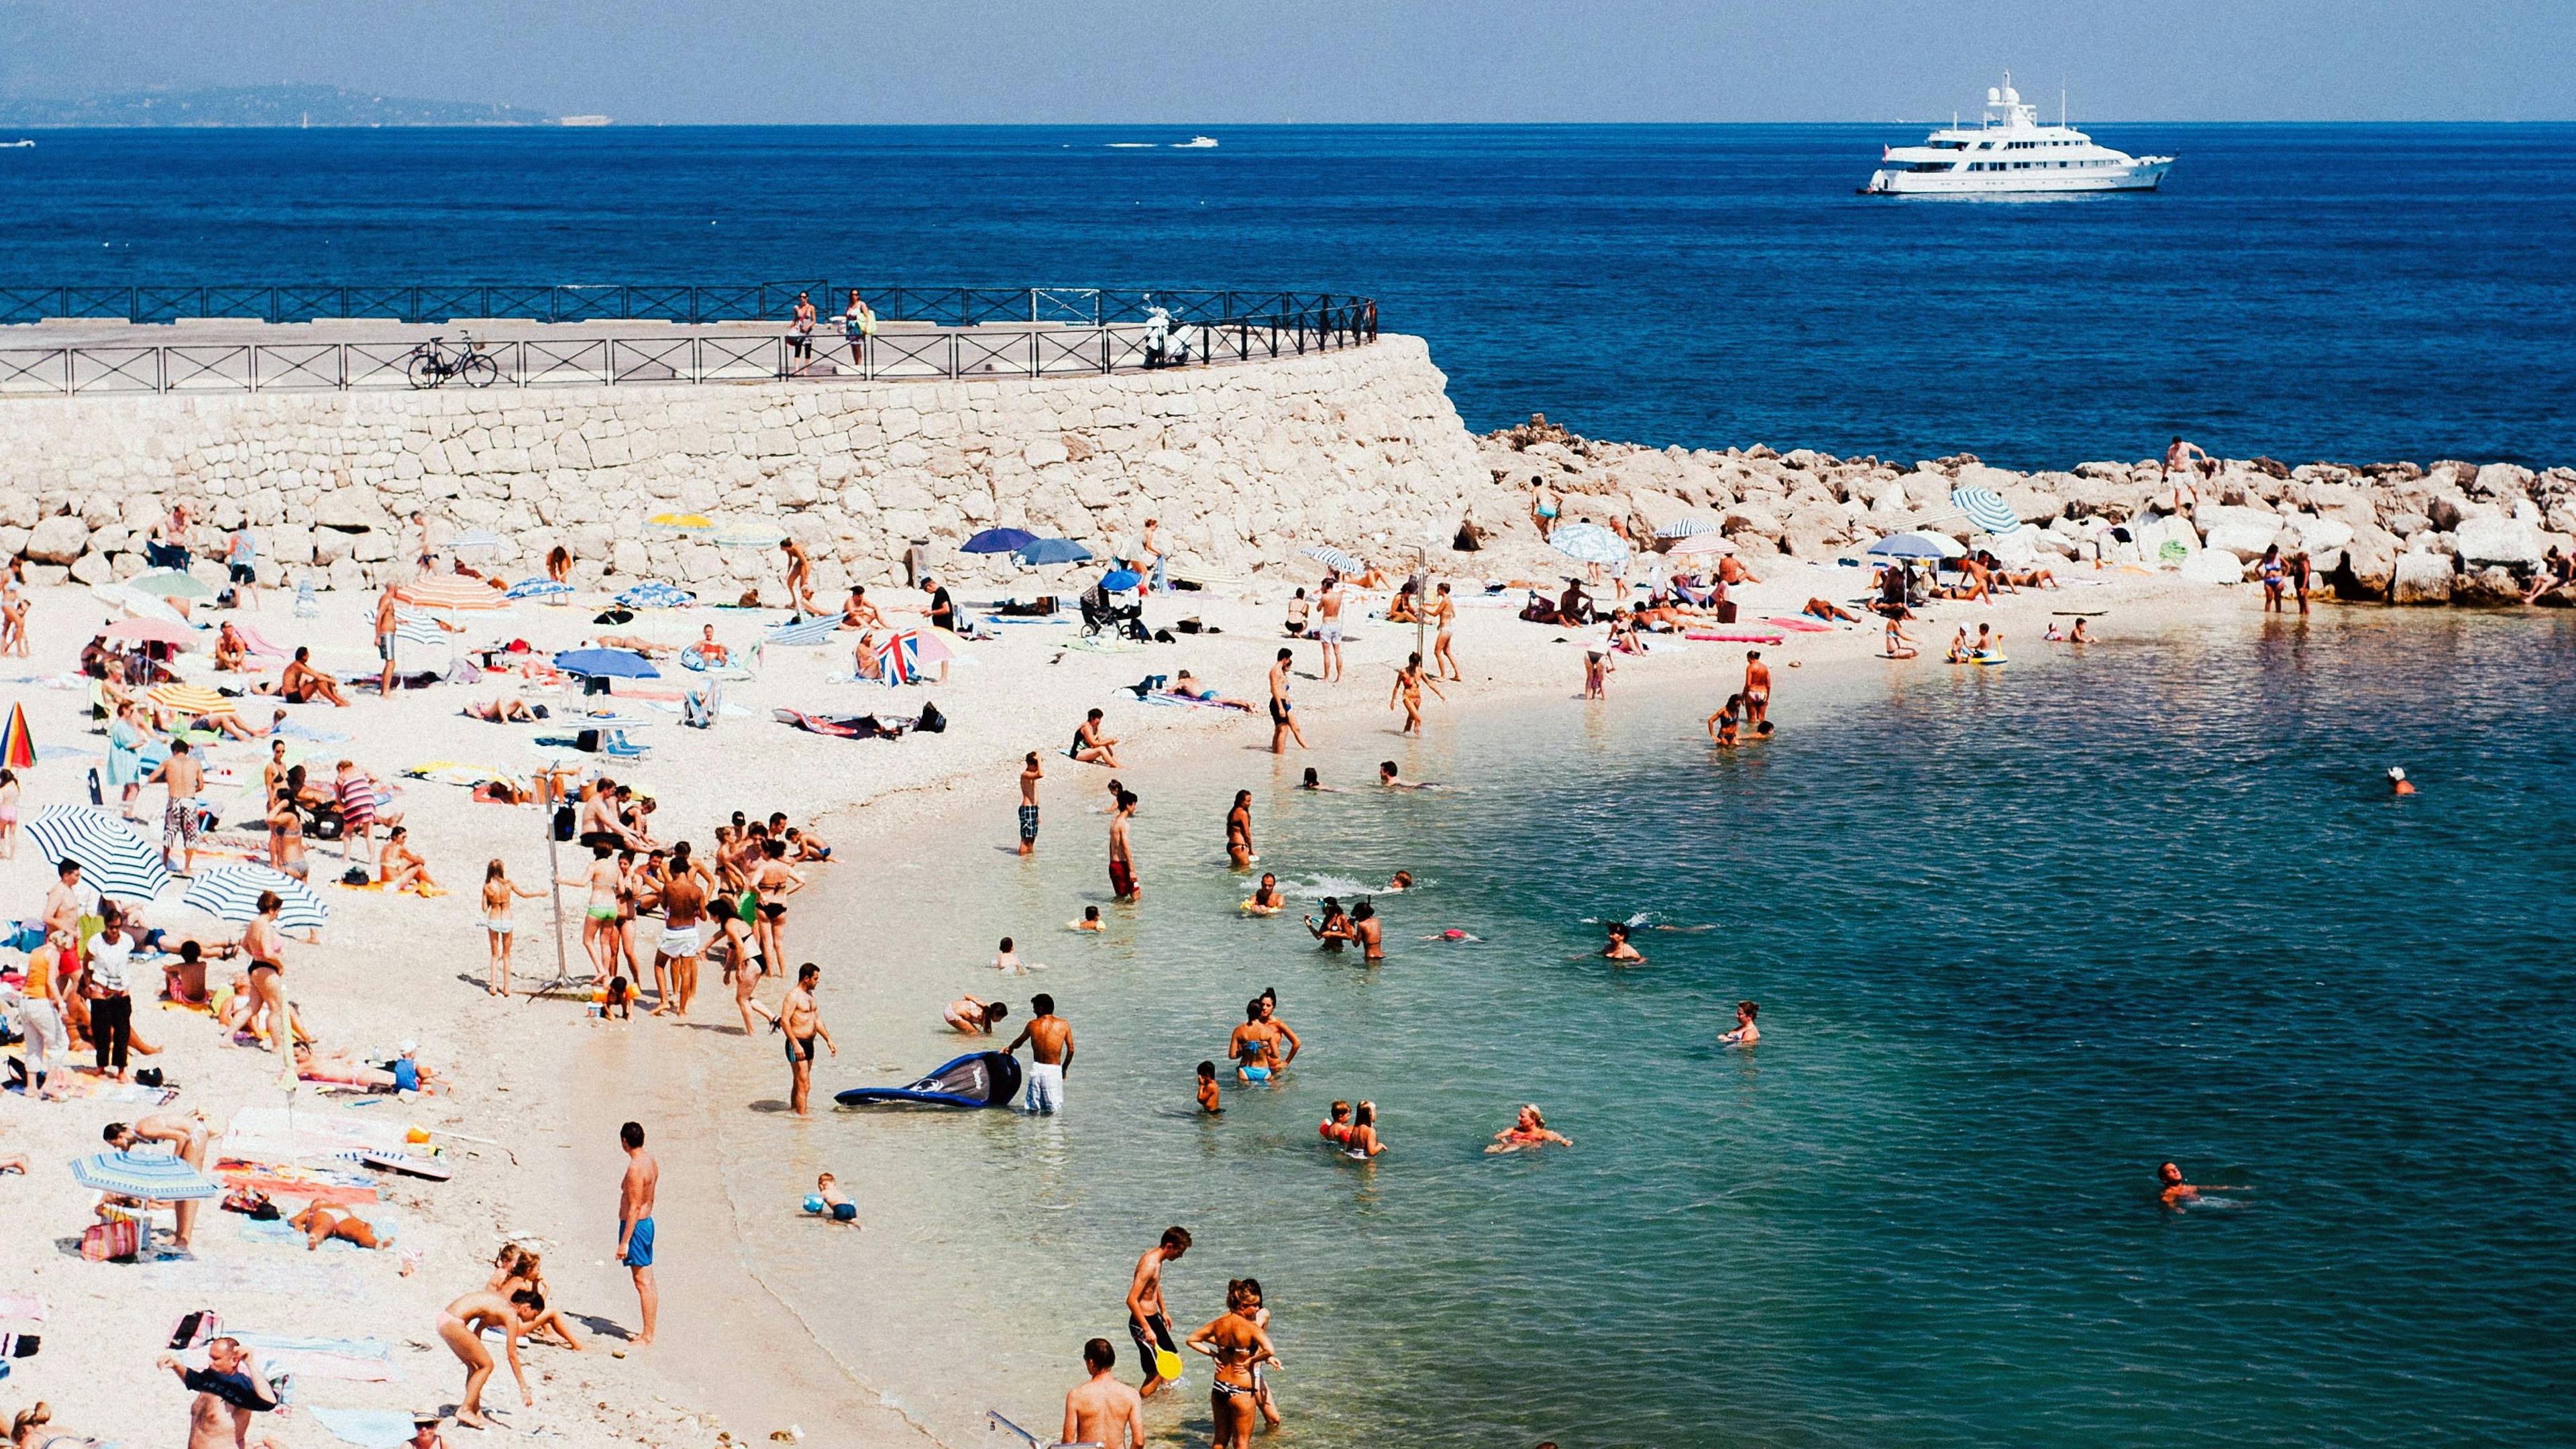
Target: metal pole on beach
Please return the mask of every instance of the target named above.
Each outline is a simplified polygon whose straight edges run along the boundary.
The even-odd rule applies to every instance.
[[[561,982],[569,977],[568,959],[564,939],[564,918],[559,860],[559,844],[553,822],[558,805],[557,796],[561,778],[550,761],[547,767],[539,772],[541,813],[548,852],[553,935],[558,962],[557,982]]]

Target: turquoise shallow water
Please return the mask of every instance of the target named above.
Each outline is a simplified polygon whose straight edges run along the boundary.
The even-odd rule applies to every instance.
[[[2575,677],[2569,620],[2360,614],[2265,628],[2232,624],[2054,657],[2028,642],[2008,669],[1786,682],[1781,740],[1723,759],[1698,734],[1699,700],[1629,694],[1600,709],[1565,700],[1442,722],[1426,745],[1346,738],[1316,760],[1355,788],[1381,752],[1465,793],[1300,795],[1264,755],[1220,747],[1193,764],[1133,771],[1149,903],[1095,942],[1047,929],[1103,897],[1095,771],[1056,766],[1045,855],[1031,868],[1006,856],[1007,809],[887,874],[830,887],[887,926],[821,940],[846,1054],[825,1081],[885,1080],[941,1058],[934,1002],[999,980],[981,963],[1004,930],[1050,969],[1005,991],[1053,990],[1080,1033],[1068,1116],[831,1120],[800,1130],[758,1112],[725,1116],[742,1195],[786,1194],[820,1162],[865,1181],[872,1232],[825,1243],[785,1230],[767,1276],[854,1363],[962,1366],[917,1412],[947,1430],[987,1402],[1047,1424],[1081,1338],[1119,1333],[1125,1269],[1167,1221],[1190,1225],[1200,1245],[1172,1274],[1184,1328],[1214,1315],[1226,1276],[1256,1273],[1276,1310],[1288,1444],[1628,1444],[2529,1444],[2576,1441],[2568,1304],[2576,1301],[2567,922],[2576,749],[2558,717]],[[1385,906],[1393,959],[1376,970],[1313,952],[1292,919],[1240,921],[1218,842],[1234,785],[1254,787],[1264,864],[1292,882],[1412,870],[1432,884]],[[1188,1112],[1191,1071],[1267,984],[1310,1049],[1280,1089],[1231,1093],[1221,1123]],[[1393,1152],[1366,1169],[1322,1151],[1312,1129],[1330,1098],[1375,1098]],[[1495,1160],[1479,1149],[1520,1100],[1540,1101],[1576,1150]],[[1590,957],[1605,916],[1702,930],[1641,932],[1649,966],[1619,972]],[[2168,1156],[2236,1204],[2166,1212],[2149,1183]],[[1764,1045],[1727,1053],[1710,1041],[1740,995],[1763,1002]],[[870,966],[895,937],[955,969],[912,983]],[[1197,1369],[1171,1415],[1201,1433],[1206,1377]],[[931,1271],[895,1271],[886,1234],[931,1254]],[[2379,775],[2404,762],[2425,793],[2391,802]],[[933,1345],[908,1329],[928,1301],[951,1305]],[[774,1096],[769,1053],[743,1079]],[[1418,940],[1456,924],[1481,944]]]

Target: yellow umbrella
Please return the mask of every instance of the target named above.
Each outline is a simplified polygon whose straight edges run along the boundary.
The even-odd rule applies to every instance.
[[[652,516],[645,521],[647,527],[660,532],[689,534],[710,531],[716,527],[713,520],[699,514],[665,513]]]
[[[236,702],[211,689],[192,685],[173,683],[156,686],[145,695],[152,704],[171,713],[199,717],[229,715],[235,712]]]

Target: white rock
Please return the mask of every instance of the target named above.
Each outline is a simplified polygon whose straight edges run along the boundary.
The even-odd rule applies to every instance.
[[[2187,581],[2216,585],[2233,585],[2243,582],[2245,566],[2233,553],[2223,548],[2212,548],[2191,555],[2184,560],[2178,570],[2178,576]]]
[[[86,545],[90,530],[80,517],[73,515],[59,515],[38,521],[32,528],[25,550],[27,557],[34,562],[58,565],[67,564],[80,557]]]
[[[2390,602],[2403,605],[2448,603],[2454,586],[2455,574],[2451,559],[2446,556],[2423,552],[2409,552],[2398,557]]]
[[[2528,566],[2540,564],[2546,550],[2540,530],[2535,523],[2513,518],[2492,517],[2463,519],[2454,532],[2454,545],[2461,559],[2472,568],[2491,565]]]

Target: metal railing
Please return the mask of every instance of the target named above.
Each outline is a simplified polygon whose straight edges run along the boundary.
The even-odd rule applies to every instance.
[[[1366,298],[1298,311],[1176,323],[1159,335],[1145,324],[1003,326],[879,332],[853,347],[827,322],[803,345],[785,332],[494,340],[476,345],[496,366],[495,386],[752,383],[785,380],[965,380],[1090,376],[1272,360],[1364,345],[1377,340],[1376,304]],[[83,343],[52,347],[0,347],[0,397],[469,389],[465,378],[416,382],[419,340],[170,343]]]
[[[1227,321],[1323,309],[1360,300],[1321,292],[1154,289],[921,287],[867,284],[819,278],[721,285],[642,284],[558,285],[481,284],[382,286],[316,284],[163,286],[131,285],[0,286],[0,324],[26,324],[52,319],[165,323],[184,318],[296,323],[327,319],[391,320],[407,323],[444,323],[464,319],[511,319],[554,323],[647,320],[691,324],[788,320],[801,292],[826,316],[838,316],[855,288],[883,320],[970,326],[1014,322],[1097,326],[1146,319],[1146,308],[1158,305],[1179,321]]]

